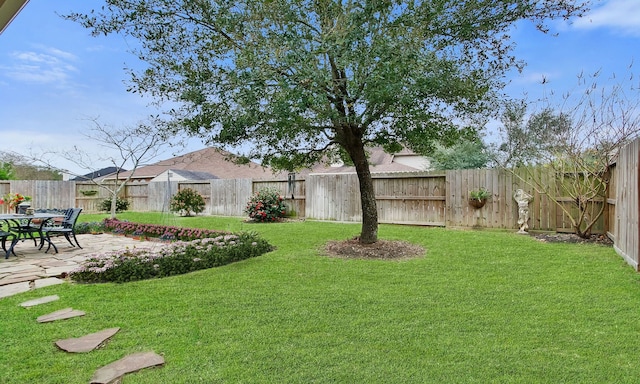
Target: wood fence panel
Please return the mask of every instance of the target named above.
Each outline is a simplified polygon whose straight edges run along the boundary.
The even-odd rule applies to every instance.
[[[430,175],[426,174],[420,175],[413,174],[385,175],[376,174],[373,178],[375,194],[379,212],[379,223],[409,223],[419,225],[430,225],[445,226],[445,221],[445,179],[444,175]]]
[[[502,227],[502,222],[500,219],[500,209],[501,197],[499,189],[494,181],[500,174],[492,170],[455,170],[446,172],[446,186],[447,206],[446,225],[454,227]],[[470,192],[481,188],[485,188],[491,192],[491,197],[487,202],[484,207],[477,209],[469,205]]]
[[[129,211],[137,211],[144,212],[149,211],[147,202],[148,202],[148,183],[135,182],[137,183],[129,183],[123,188],[124,192],[124,197],[130,202]]]
[[[97,213],[101,211],[101,202],[110,197],[108,191],[91,182],[79,182],[75,182],[75,207],[83,209],[82,213]]]
[[[640,244],[639,221],[640,161],[640,140],[636,140],[620,150],[616,168],[617,176],[615,184],[616,189],[615,214],[615,249],[634,269],[639,270],[640,262],[639,248]]]
[[[292,216],[300,217],[304,217],[306,210],[306,183],[305,179],[295,179],[292,183],[288,183],[286,198],[285,200],[287,204],[288,208],[288,213]]]
[[[31,206],[36,209],[41,208],[66,208],[74,206],[75,188],[72,182],[48,180],[10,180],[8,190],[3,195],[7,193],[18,193],[32,197]],[[4,207],[4,212],[8,212],[8,208]],[[6,190],[6,183],[4,188]]]
[[[179,181],[155,181],[147,184],[147,210],[151,212],[171,212],[171,199],[179,190]]]
[[[210,195],[210,204],[209,213],[214,215],[229,216],[244,216],[244,209],[253,192],[253,187],[251,179],[216,179],[210,181],[211,190]]]
[[[306,177],[306,217],[321,220],[344,221],[361,221],[362,218],[358,179],[356,174],[312,174]]]

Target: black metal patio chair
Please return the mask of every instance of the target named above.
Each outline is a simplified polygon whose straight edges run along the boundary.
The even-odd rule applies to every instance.
[[[0,222],[0,240],[2,248],[5,253],[5,258],[8,258],[9,254],[7,251],[6,243],[9,238],[13,239],[16,235],[12,232],[10,231],[7,223],[5,222]],[[16,256],[15,251],[11,248],[11,254],[12,252],[14,256]]]
[[[44,245],[44,241],[48,242],[48,246],[44,253],[47,253],[52,245],[56,253],[58,253],[58,248],[51,242],[51,236],[63,235],[70,244],[74,247],[82,248],[77,240],[75,232],[75,225],[82,210],[82,208],[70,208],[67,212],[65,219],[58,225],[52,225],[50,226],[46,224],[41,228],[42,237],[40,245],[40,250]]]
[[[30,218],[24,217],[26,218],[13,220],[9,227],[9,231],[16,235],[18,238],[23,239],[31,238],[34,242],[34,246],[38,246],[38,238],[42,236],[40,229],[43,223],[36,223]],[[18,214],[24,215],[26,212],[26,206],[21,206]]]

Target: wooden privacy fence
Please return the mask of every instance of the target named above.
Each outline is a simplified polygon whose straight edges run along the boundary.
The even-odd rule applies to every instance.
[[[517,228],[518,207],[512,196],[520,187],[535,197],[529,206],[530,217],[529,224],[531,230],[562,231],[572,231],[571,225],[562,211],[545,195],[536,193],[521,180],[531,176],[523,171],[517,177],[507,172],[492,169],[448,171],[444,173],[407,173],[373,174],[373,179],[378,208],[379,222],[386,223],[456,227]],[[121,197],[129,200],[131,211],[153,211],[168,212],[171,196],[181,189],[188,188],[194,189],[204,197],[206,203],[205,214],[229,216],[243,216],[245,207],[252,193],[266,187],[278,189],[286,199],[290,213],[296,216],[319,220],[358,222],[362,217],[360,203],[359,183],[355,174],[311,174],[304,178],[266,181],[246,179],[220,179],[204,181],[182,181],[143,183],[129,183],[122,190]],[[82,208],[85,213],[99,212],[101,202],[110,195],[108,191],[89,182],[37,181],[0,181],[0,193],[17,192],[33,196],[32,207],[37,208],[56,208],[74,206]],[[491,197],[483,208],[477,209],[468,204],[469,191],[484,188],[491,192]],[[554,175],[540,173],[549,171],[537,170],[537,177],[551,184],[556,182]],[[610,214],[598,222],[593,231],[603,233]]]

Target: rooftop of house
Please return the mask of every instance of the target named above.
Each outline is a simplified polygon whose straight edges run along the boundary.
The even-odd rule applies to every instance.
[[[370,171],[373,173],[408,172],[424,171],[428,165],[428,161],[421,156],[416,154],[410,150],[405,148],[401,151],[394,154],[390,154],[384,151],[382,147],[369,147],[367,150],[369,157]],[[306,174],[315,173],[352,173],[356,172],[355,167],[342,164],[333,164],[319,163],[311,168],[300,173]],[[416,161],[403,161],[413,157]]]
[[[194,171],[185,170],[181,169],[170,169],[166,170],[180,176],[188,180],[205,180],[218,179],[218,177],[208,172]]]
[[[87,174],[70,179],[70,181],[85,181],[99,179],[114,174],[119,170],[121,172],[127,172],[124,169],[116,167],[107,167],[102,169],[91,172]]]
[[[209,147],[165,160],[149,165],[136,168],[133,179],[138,180],[150,180],[168,170],[177,171],[205,172],[217,178],[222,179],[249,178],[256,179],[271,179],[275,177],[274,173],[268,168],[266,168],[257,163],[253,162],[239,163],[234,161],[235,156],[229,152],[216,148]],[[131,171],[122,173],[117,176],[121,179],[129,177]]]

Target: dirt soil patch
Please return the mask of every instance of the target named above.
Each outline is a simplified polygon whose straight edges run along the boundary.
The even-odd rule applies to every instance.
[[[352,239],[341,241],[331,241],[326,244],[325,250],[330,256],[346,258],[363,259],[400,260],[405,260],[424,256],[426,251],[423,247],[403,241],[379,240],[373,244],[361,244],[357,237]]]
[[[601,234],[596,235],[592,235],[588,238],[582,238],[574,234],[564,233],[531,233],[531,236],[535,237],[539,241],[543,242],[560,243],[592,244],[597,244],[609,246],[613,246],[613,243],[609,237],[605,235]]]

